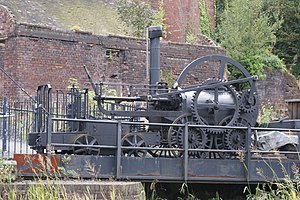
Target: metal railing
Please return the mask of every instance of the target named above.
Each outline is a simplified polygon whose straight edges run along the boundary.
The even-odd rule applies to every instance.
[[[56,118],[52,118],[53,121],[80,122],[106,123],[115,124],[117,125],[117,138],[116,145],[94,145],[72,144],[54,143],[48,144],[50,149],[55,146],[82,147],[87,147],[107,149],[116,149],[116,179],[122,178],[121,165],[122,167],[121,158],[125,156],[122,151],[127,149],[134,150],[144,150],[148,152],[152,150],[171,151],[175,151],[182,152],[182,156],[180,156],[180,159],[183,159],[183,180],[189,180],[188,172],[189,166],[189,152],[199,152],[226,153],[239,155],[243,154],[243,158],[236,157],[232,159],[241,159],[247,169],[246,174],[245,180],[251,180],[251,165],[250,163],[252,159],[257,159],[252,157],[253,153],[258,153],[262,155],[271,153],[278,154],[294,154],[299,156],[299,152],[283,151],[265,151],[257,150],[255,144],[255,140],[253,136],[256,131],[280,131],[297,132],[299,138],[300,129],[274,128],[246,127],[223,126],[203,125],[198,125],[186,123],[187,124],[177,124],[155,123],[147,123],[143,122],[143,125],[150,126],[175,127],[184,127],[183,138],[183,142],[184,144],[182,148],[164,147],[153,147],[149,146],[143,147],[126,146],[122,146],[122,125],[126,124],[129,125],[140,125],[140,122],[134,122],[111,120],[100,120],[78,119]],[[210,128],[225,129],[229,130],[234,129],[244,130],[246,133],[246,143],[244,149],[233,150],[223,149],[193,149],[189,148],[188,143],[189,129],[194,127],[195,128],[201,128],[208,129]],[[51,137],[51,132],[48,132],[48,137]]]
[[[12,157],[14,153],[33,153],[35,152],[29,148],[28,144],[28,136],[29,132],[33,131],[35,126],[35,104],[30,101],[9,101],[6,97],[0,103],[0,147],[2,156],[7,157]]]

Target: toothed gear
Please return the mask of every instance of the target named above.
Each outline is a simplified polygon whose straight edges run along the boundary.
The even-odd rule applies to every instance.
[[[226,81],[219,79],[208,79],[201,85],[203,86],[212,85],[212,88],[200,89],[194,93],[191,103],[191,109],[193,117],[196,122],[201,124],[203,120],[207,121],[209,125],[230,126],[234,124],[238,119],[240,112],[239,103],[239,99],[238,94],[233,87],[225,84],[218,86],[218,87],[213,85],[224,82]],[[206,131],[216,134],[225,133],[227,129],[218,128],[220,129],[212,128],[207,128]],[[209,97],[206,101],[201,103],[197,102],[199,96],[202,91],[209,91],[203,94]],[[228,102],[221,102],[221,103],[214,101],[215,97],[218,101],[221,94],[223,99],[222,101],[230,101]],[[198,109],[206,109],[208,110],[198,112]],[[223,116],[218,114],[219,110],[223,112]],[[213,98],[210,92],[214,91]],[[204,97],[199,97],[202,98],[202,102]]]
[[[210,149],[212,145],[212,140],[209,140],[208,136],[205,131],[201,128],[191,127],[189,127],[188,138],[188,148],[191,149]],[[170,128],[168,132],[168,142],[170,147],[172,147],[183,148],[184,144],[184,127],[175,126]],[[192,118],[191,114],[184,114],[175,119],[173,123],[174,124],[184,124],[188,122],[191,122]],[[195,158],[202,158],[206,157],[207,153],[207,152],[190,151],[188,156]],[[177,151],[173,151],[173,156],[178,157],[182,155],[182,152]],[[204,121],[203,124],[205,123]]]
[[[245,112],[248,113],[256,111],[258,108],[258,106],[257,95],[253,94],[252,99],[249,99],[250,91],[248,90],[246,90],[242,92],[242,96],[241,94],[239,99],[240,103],[240,109]]]
[[[225,140],[224,140],[226,148],[230,150],[241,150],[245,148],[247,130],[241,129],[232,129],[225,134]],[[241,127],[246,127],[251,126],[251,124],[247,119],[241,118],[234,124],[234,126]]]

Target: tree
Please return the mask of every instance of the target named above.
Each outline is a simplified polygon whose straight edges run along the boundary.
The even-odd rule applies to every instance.
[[[275,34],[279,27],[282,21],[274,18],[271,23],[271,18],[268,12],[264,12],[264,0],[231,0],[227,6],[226,6],[222,16],[220,32],[219,38],[221,46],[225,48],[229,56],[238,61],[247,68],[248,71],[253,74],[263,75],[263,68],[265,64],[265,60],[266,55],[271,55],[271,50],[275,43],[276,38]],[[274,56],[272,58],[276,59],[278,57]],[[277,62],[280,62],[279,58]]]
[[[270,10],[277,13],[284,20],[280,28],[276,34],[277,40],[274,49],[274,53],[284,60],[287,68],[292,71],[294,75],[298,78],[300,78],[300,0],[288,0],[284,1],[280,0],[269,0]]]
[[[147,3],[146,3],[141,0],[118,0],[118,6],[117,11],[119,16],[121,20],[127,24],[133,31],[133,35],[138,37],[142,37],[145,35],[145,31],[146,27],[153,26],[162,26],[164,29],[164,36],[165,38],[167,34],[167,30],[168,26],[164,23],[165,21],[164,14],[165,16],[165,14],[163,6],[164,4],[163,0],[158,0],[158,8],[157,10],[153,10],[151,6]]]
[[[138,37],[140,37],[144,36],[145,30],[145,28],[151,25],[152,23],[153,12],[150,5],[142,2],[141,0],[118,0],[118,6],[117,11],[119,16],[121,20],[127,24],[133,30],[133,34]]]

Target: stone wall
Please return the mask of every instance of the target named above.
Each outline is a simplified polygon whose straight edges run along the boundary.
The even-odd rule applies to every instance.
[[[97,36],[82,32],[70,32],[54,30],[50,28],[33,25],[19,24],[15,27],[14,35],[10,36],[5,42],[5,48],[3,57],[4,65],[4,69],[30,93],[33,95],[38,85],[50,83],[54,90],[67,88],[69,78],[76,78],[82,87],[87,86],[88,81],[84,70],[83,65],[87,66],[94,80],[98,81],[122,83],[148,83],[147,77],[146,58],[146,44],[145,40],[133,38],[116,36]],[[162,42],[161,47],[161,67],[162,71],[168,72],[172,69],[174,77],[177,77],[182,70],[188,63],[197,58],[202,56],[215,54],[224,55],[225,51],[219,47],[181,44],[166,42]],[[2,96],[23,96],[23,92],[17,88],[13,82],[5,78],[4,84],[4,91],[1,92]],[[218,67],[211,66],[200,70],[198,77],[193,79],[201,82],[210,77],[214,77]]]
[[[263,104],[277,105],[277,107],[285,107],[284,104],[285,104],[285,100],[292,99],[299,99],[300,97],[300,92],[299,87],[296,80],[294,76],[285,71],[277,70],[265,70],[266,76],[265,80],[257,82],[257,86],[259,95],[260,102],[263,106]]]

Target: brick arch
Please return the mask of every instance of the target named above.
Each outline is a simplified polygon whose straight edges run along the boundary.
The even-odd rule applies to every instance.
[[[5,6],[4,5],[0,5],[0,40],[7,39],[7,37],[13,33],[14,31],[16,22],[15,17],[11,11]]]

